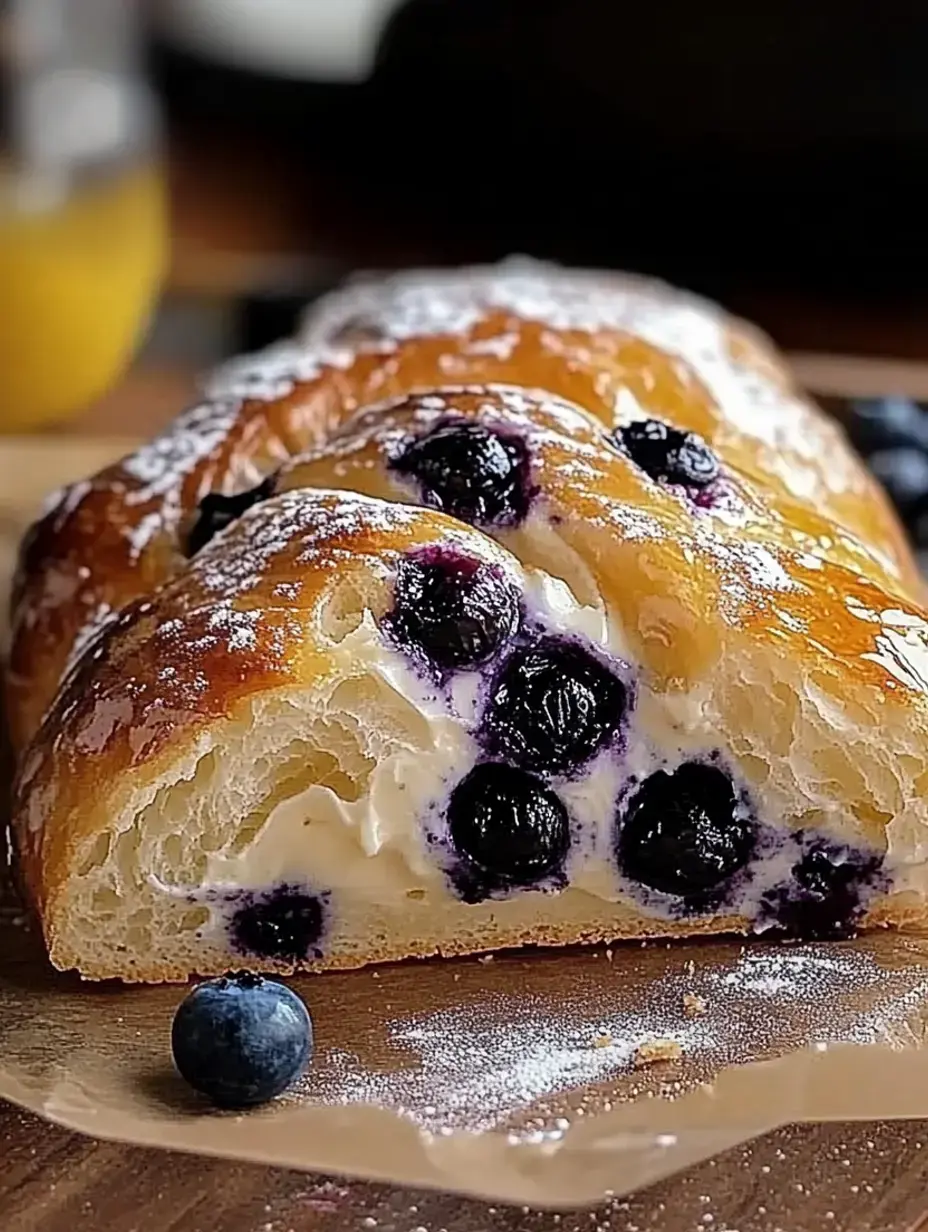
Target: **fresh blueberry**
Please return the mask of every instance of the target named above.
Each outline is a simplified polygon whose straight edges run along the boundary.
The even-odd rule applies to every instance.
[[[235,521],[253,506],[271,497],[275,491],[273,477],[268,477],[252,489],[233,495],[225,495],[218,493],[209,493],[199,501],[197,518],[188,534],[187,543],[187,555],[191,557],[201,550],[217,533]]]
[[[517,650],[509,657],[494,683],[478,736],[489,755],[538,773],[561,775],[573,772],[590,760],[619,730],[626,707],[626,688],[607,668],[578,646],[551,638]]]
[[[305,1069],[312,1054],[313,1036],[311,1020],[304,1002],[285,985],[246,972],[201,983],[186,996],[175,1014],[172,1030],[172,1047],[175,1066],[186,1081],[218,1106],[235,1110],[268,1102],[283,1092]]]
[[[914,447],[897,447],[877,451],[869,456],[868,463],[873,473],[882,484],[904,520],[911,520],[928,508],[928,453]]]
[[[520,618],[519,596],[500,568],[447,549],[434,549],[425,554],[403,560],[398,569],[394,607],[384,622],[394,641],[416,654],[423,654],[428,662],[445,671],[474,668],[486,662],[504,646],[517,630]]]
[[[660,420],[650,419],[642,421],[635,421],[615,431],[617,445],[644,471],[654,480],[696,488],[704,488],[716,480],[720,470],[718,459],[704,440],[695,432],[685,432]]]
[[[922,405],[903,396],[852,400],[847,404],[846,427],[853,444],[865,455],[881,450],[899,447],[928,448],[928,418]]]
[[[862,856],[844,847],[832,846],[820,840],[810,847],[792,869],[791,882],[768,895],[764,904],[764,915],[771,921],[773,929],[803,940],[835,940],[853,936],[864,909],[862,903],[863,894],[879,877],[879,858]]]
[[[566,857],[570,841],[569,818],[565,807],[556,794],[534,776],[515,768],[493,763],[483,763],[476,766],[455,788],[450,799],[447,816],[452,844],[477,879],[492,888],[532,885],[560,870]]]
[[[514,525],[524,518],[528,505],[528,455],[524,443],[516,437],[495,432],[478,423],[463,421],[441,424],[424,436],[411,440],[391,463],[392,469],[416,479],[426,502],[467,523],[478,525]]]
[[[319,956],[318,945],[324,930],[324,909],[322,899],[298,887],[286,885],[239,908],[232,917],[231,928],[232,943],[240,953],[265,959],[294,963]]]
[[[683,764],[673,772],[658,771],[647,778],[628,803],[618,834],[617,857],[620,868],[629,879],[656,891],[698,901],[712,894],[750,861],[755,847],[755,828],[743,814],[729,777],[717,768],[696,762]]]

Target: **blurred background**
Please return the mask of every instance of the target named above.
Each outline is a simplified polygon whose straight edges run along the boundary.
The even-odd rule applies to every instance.
[[[85,428],[143,434],[180,407],[198,371],[233,351],[261,346],[291,330],[298,309],[356,268],[493,259],[511,251],[658,274],[707,293],[760,321],[787,349],[928,358],[928,240],[923,222],[928,174],[928,9],[918,4],[781,0],[699,7],[671,0],[624,6],[604,0],[7,0],[0,9],[3,145],[0,167],[0,429]]]

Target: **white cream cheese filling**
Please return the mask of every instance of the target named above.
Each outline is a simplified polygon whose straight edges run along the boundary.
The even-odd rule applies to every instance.
[[[387,913],[410,914],[425,904],[464,909],[448,877],[450,849],[442,843],[443,811],[452,790],[481,757],[473,734],[487,677],[479,672],[459,672],[446,689],[424,679],[387,640],[369,612],[334,651],[345,672],[373,677],[424,720],[418,738],[386,748],[371,771],[367,790],[356,800],[345,799],[330,786],[318,782],[276,803],[250,842],[241,851],[228,846],[208,854],[200,886],[176,887],[173,892],[210,905],[211,921],[205,931],[218,933],[227,923],[229,892],[241,889],[262,893],[282,884],[300,885],[327,896],[336,925],[341,903],[371,902]],[[678,913],[679,903],[668,896],[642,891],[621,878],[615,859],[616,818],[630,781],[641,782],[657,769],[673,770],[683,761],[717,754],[718,734],[706,696],[698,692],[672,697],[654,695],[636,679],[618,623],[597,607],[579,604],[564,582],[540,571],[528,572],[524,591],[527,612],[551,634],[576,638],[616,660],[633,702],[618,747],[605,747],[577,777],[552,783],[570,814],[573,840],[565,871],[570,897],[629,903],[641,913],[664,917]],[[787,844],[782,851],[769,851],[748,876],[737,878],[725,910],[755,916],[762,896],[786,877],[797,852]],[[508,901],[500,900],[497,909],[505,913]]]

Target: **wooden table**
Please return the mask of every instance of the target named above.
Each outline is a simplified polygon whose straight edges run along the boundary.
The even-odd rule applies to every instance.
[[[375,1232],[536,1232],[794,1232],[911,1232],[928,1228],[928,1122],[788,1128],[696,1168],[645,1193],[592,1210],[562,1215],[493,1207],[440,1194],[422,1194],[253,1166],[241,1166],[87,1140],[0,1104],[0,1231],[5,1232],[175,1232],[328,1232],[360,1228]],[[175,295],[226,296],[263,291],[280,279],[307,279],[328,266],[306,242],[307,213],[297,208],[284,164],[276,162],[276,193],[259,151],[238,151],[236,162],[215,151],[204,153],[175,149],[176,243],[169,287]],[[798,297],[747,297],[735,307],[753,315],[791,348],[928,359],[928,301],[875,307],[813,303]],[[173,413],[192,389],[189,369],[139,369],[68,430],[149,432]],[[841,392],[849,366],[816,355],[801,360],[802,371],[824,392]],[[853,380],[878,392],[884,380],[900,373],[870,368],[859,371]],[[907,382],[928,397],[928,366],[902,372]],[[229,182],[230,168],[238,166],[239,184]]]
[[[920,1218],[928,1204],[928,1122],[870,1125],[851,1130],[840,1126],[789,1128],[717,1159],[648,1192],[587,1211],[561,1215],[492,1206],[435,1193],[419,1193],[251,1166],[239,1166],[92,1141],[50,1127],[9,1107],[0,1107],[0,1226],[7,1232],[246,1232],[476,1232],[772,1232],[910,1232],[928,1227]]]

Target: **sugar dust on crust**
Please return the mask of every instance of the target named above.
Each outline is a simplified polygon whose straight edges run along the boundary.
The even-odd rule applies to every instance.
[[[774,723],[793,707],[806,717],[792,719],[794,745],[814,762],[825,728],[829,766],[785,770],[795,781],[770,823],[806,816],[796,798],[825,783],[824,813],[850,834],[858,805],[877,816],[872,840],[882,840],[892,785],[904,793],[923,737],[928,627],[915,603],[894,598],[909,563],[860,465],[832,425],[799,396],[760,340],[712,305],[646,280],[516,262],[494,268],[396,276],[325,301],[309,322],[305,363],[292,350],[232,374],[161,437],[65,498],[50,514],[49,557],[35,563],[16,628],[26,663],[17,695],[27,730],[68,663],[76,672],[39,743],[52,767],[26,805],[38,807],[49,778],[70,807],[49,810],[51,830],[87,810],[82,758],[99,778],[132,774],[168,737],[190,743],[199,718],[227,713],[243,693],[314,683],[327,642],[308,614],[327,585],[370,571],[347,604],[345,625],[374,609],[399,555],[441,533],[483,559],[506,559],[485,529],[519,552],[538,549],[556,572],[571,553],[585,565],[607,616],[605,636],[631,641],[640,678],[683,679],[655,669],[660,641],[694,650],[686,662],[738,665],[705,682],[720,702],[718,743],[738,741],[773,772]],[[526,431],[515,444],[484,423],[453,451],[417,459],[418,500],[451,500],[460,457],[477,457],[484,476],[501,475],[480,506],[464,500],[457,522],[406,504],[332,489],[295,488],[273,496],[270,474],[311,446],[335,482],[343,459],[331,438],[355,412],[395,397],[441,403],[444,378],[490,391],[499,385],[545,387],[575,410],[576,433],[553,419],[537,437]],[[304,964],[296,946],[262,955],[266,970],[351,966],[409,956],[650,936],[681,936],[751,927],[716,902],[713,918],[657,919],[623,906],[585,911],[585,923],[487,927],[479,913],[463,936],[434,937],[369,937]],[[869,780],[857,794],[832,767],[844,755],[839,723],[807,722],[836,709],[889,717],[878,754],[885,792]],[[627,430],[629,423],[664,424],[676,454],[699,438],[702,470],[629,463],[579,440]],[[575,768],[557,748],[539,765],[510,735],[482,751],[557,777]],[[863,862],[837,881],[836,904],[854,921],[878,871]],[[535,446],[562,454],[560,508],[548,517],[554,494],[528,474]],[[136,629],[133,657],[113,664],[97,652],[118,642],[124,617],[138,602],[155,609]],[[776,676],[770,716],[756,702],[764,683],[749,671],[798,660],[805,675]],[[810,899],[790,892],[770,900],[771,920],[808,920]],[[212,499],[211,539],[187,562],[190,520]],[[743,517],[726,520],[716,490],[717,473],[744,497]],[[78,644],[92,613],[112,623],[100,638]],[[813,863],[803,872],[809,894],[822,896],[822,869]],[[195,951],[177,948],[165,967],[199,965]],[[242,493],[267,485],[268,498],[244,511]],[[230,964],[223,947],[205,945],[203,962]],[[633,598],[609,592],[611,566]],[[519,398],[511,392],[490,402],[512,412]],[[124,969],[158,960],[122,953]],[[257,933],[280,932],[279,922],[257,919]],[[423,641],[436,636],[410,620],[407,630]],[[321,931],[305,955],[331,944]],[[73,866],[49,871],[79,881]],[[55,572],[64,559],[72,571],[63,581]],[[188,943],[164,937],[165,952]],[[40,606],[54,593],[53,614]]]
[[[310,317],[302,344],[277,347],[272,355],[240,361],[224,380],[214,382],[207,400],[185,412],[167,432],[94,479],[80,527],[73,517],[67,535],[88,562],[80,600],[89,610],[110,599],[118,606],[133,597],[130,576],[156,583],[171,559],[160,537],[172,535],[204,488],[223,491],[248,485],[319,439],[321,425],[301,398],[327,400],[343,379],[351,388],[354,362],[368,355],[371,334],[393,343],[446,335],[467,353],[470,325],[494,313],[510,313],[516,334],[526,321],[546,327],[551,361],[558,359],[557,331],[616,332],[650,338],[681,363],[707,364],[708,385],[725,415],[741,414],[733,428],[748,435],[772,425],[770,466],[785,445],[817,462],[827,452],[830,465],[817,478],[855,489],[864,474],[837,436],[831,452],[819,444],[838,430],[804,403],[788,411],[789,386],[756,335],[707,302],[646,279],[591,271],[563,269],[519,258],[496,266],[448,272],[416,271],[351,287],[325,300]],[[66,658],[85,622],[73,603],[62,608],[63,622],[52,644],[52,630],[37,633],[46,643],[41,666],[28,666],[34,683],[51,684],[59,651]],[[113,558],[113,577],[96,565],[98,498],[106,504],[123,502],[124,558]],[[366,330],[367,341],[331,343],[347,320],[363,318],[381,316],[383,326]],[[18,706],[34,710],[27,688],[17,690]],[[569,345],[559,359],[567,372],[576,360]],[[730,331],[740,331],[741,347],[731,346]],[[112,581],[123,594],[105,597]],[[384,355],[382,372],[385,380],[392,358]],[[30,607],[36,601],[32,592],[23,601]],[[756,412],[769,402],[771,415]],[[526,357],[526,374],[535,361]]]

